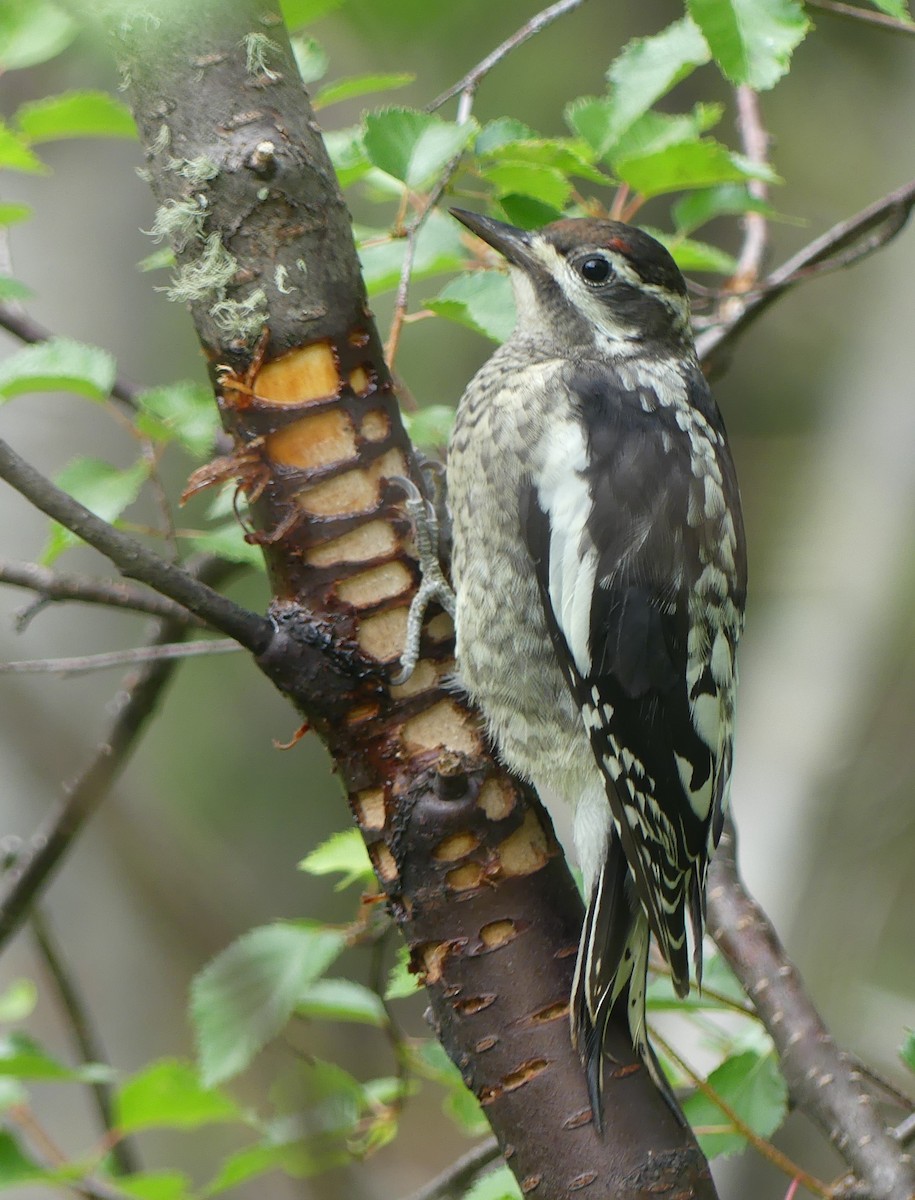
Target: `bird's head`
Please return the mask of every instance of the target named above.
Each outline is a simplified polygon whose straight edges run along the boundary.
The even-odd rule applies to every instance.
[[[553,341],[579,348],[595,346],[600,353],[631,354],[647,349],[678,348],[691,343],[689,307],[685,280],[668,251],[656,240],[640,230],[620,222],[589,218],[560,220],[533,232],[464,210],[452,209],[453,216],[503,255],[510,266],[518,313],[516,334]]]

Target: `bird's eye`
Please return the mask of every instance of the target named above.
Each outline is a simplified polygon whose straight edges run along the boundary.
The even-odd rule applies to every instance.
[[[602,256],[594,255],[583,259],[579,265],[579,270],[582,277],[587,283],[594,285],[603,284],[611,275],[611,266],[607,259]]]

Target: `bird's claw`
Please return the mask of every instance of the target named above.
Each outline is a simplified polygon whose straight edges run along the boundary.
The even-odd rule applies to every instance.
[[[419,657],[422,625],[429,604],[435,601],[453,618],[455,614],[455,598],[453,590],[445,577],[440,560],[440,526],[435,504],[421,493],[413,481],[401,476],[389,477],[389,482],[399,487],[405,494],[404,508],[413,526],[415,545],[421,573],[421,581],[410,605],[404,649],[400,659],[401,669],[391,680],[394,686],[405,684],[412,675]]]

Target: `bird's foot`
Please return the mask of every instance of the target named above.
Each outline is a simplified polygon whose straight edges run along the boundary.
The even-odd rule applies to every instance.
[[[429,605],[436,601],[453,619],[455,612],[455,597],[453,589],[444,574],[441,563],[441,526],[439,512],[445,510],[442,495],[440,464],[422,463],[424,475],[433,477],[432,490],[434,500],[424,496],[411,480],[400,476],[390,477],[389,482],[401,488],[405,494],[404,508],[414,528],[414,538],[421,574],[420,585],[412,600],[408,616],[405,645],[400,661],[401,669],[390,681],[395,685],[401,685],[409,680],[419,659],[422,624]]]

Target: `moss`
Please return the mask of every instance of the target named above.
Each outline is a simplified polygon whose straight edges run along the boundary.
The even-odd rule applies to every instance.
[[[170,300],[185,303],[194,303],[211,297],[217,301],[224,298],[225,290],[237,271],[237,261],[224,247],[218,234],[212,234],[207,238],[200,256],[182,266],[176,274],[171,285],[166,291]]]

